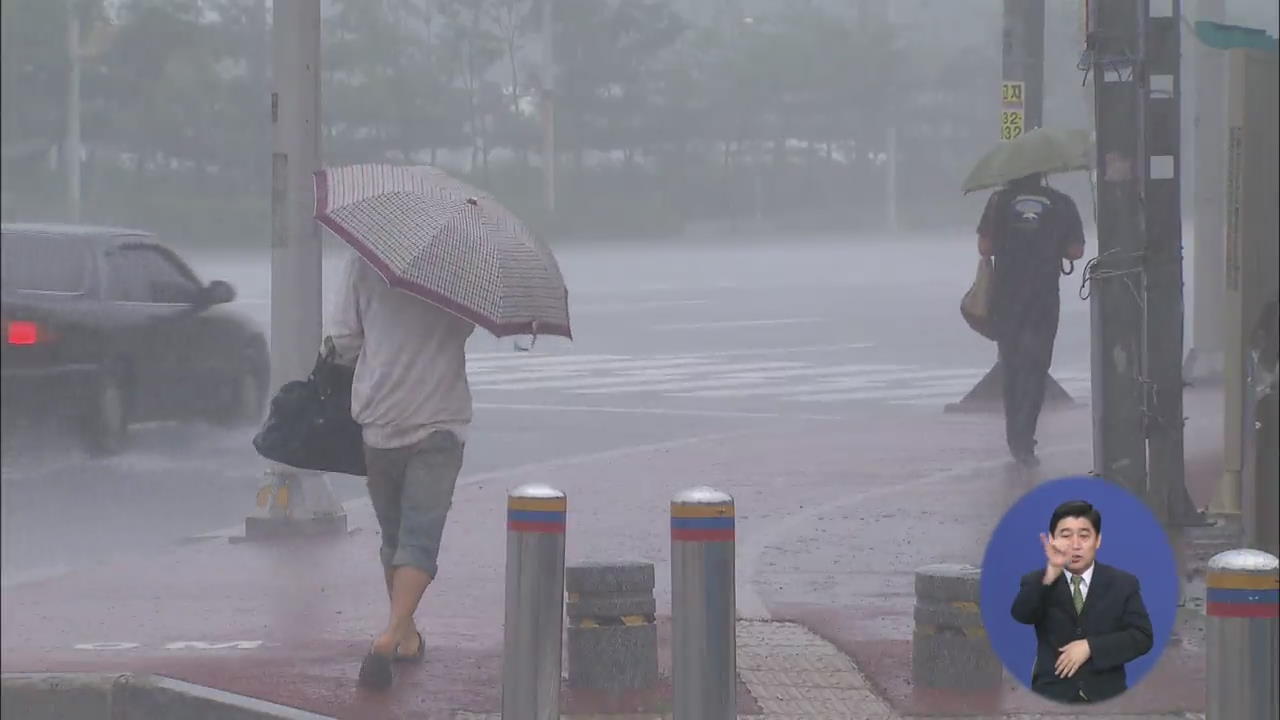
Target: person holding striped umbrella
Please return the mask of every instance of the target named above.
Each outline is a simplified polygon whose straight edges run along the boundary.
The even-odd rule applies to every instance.
[[[477,325],[498,336],[552,334],[571,337],[566,289],[554,256],[521,222],[488,195],[429,166],[359,165],[325,169],[315,174],[316,219],[355,250],[346,263],[343,282],[331,315],[330,338],[339,363],[354,365],[351,398],[351,416],[362,428],[369,494],[382,532],[381,556],[389,602],[388,623],[372,642],[359,671],[359,685],[378,691],[390,687],[394,661],[422,661],[426,646],[413,618],[425,590],[437,576],[440,544],[463,457],[472,415],[472,400],[466,375],[465,344]]]

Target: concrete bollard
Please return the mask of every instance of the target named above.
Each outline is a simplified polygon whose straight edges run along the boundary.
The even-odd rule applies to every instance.
[[[1206,658],[1207,694],[1206,720],[1233,720],[1247,718],[1276,718],[1280,712],[1280,697],[1277,690],[1280,612],[1280,559],[1268,553],[1253,549],[1236,549],[1217,554],[1209,562],[1206,603]]]
[[[965,691],[995,691],[1003,684],[1003,666],[991,647],[985,632],[979,606],[981,569],[969,565],[935,564],[917,569],[915,576],[914,628],[912,646],[912,675],[915,686],[927,689]]]
[[[733,497],[712,488],[700,487],[678,492],[671,504],[673,652],[673,720],[734,720],[737,716],[736,675],[735,517]]]
[[[512,490],[508,497],[507,550],[503,668],[502,675],[502,720],[555,720],[560,717],[559,700],[561,675],[564,587],[565,532],[567,500],[564,493],[545,485],[525,485]]]
[[[652,688],[658,680],[657,652],[656,603],[654,596],[655,575],[653,563],[622,562],[618,563],[585,563],[567,567],[566,572],[568,631],[568,680],[572,687],[615,690]]]

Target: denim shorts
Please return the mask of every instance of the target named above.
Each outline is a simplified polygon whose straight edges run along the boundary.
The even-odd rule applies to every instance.
[[[464,445],[452,431],[434,431],[421,442],[404,448],[384,449],[365,446],[368,491],[381,529],[382,542],[379,555],[383,566],[388,569],[405,565],[420,569],[433,578],[437,577],[440,543],[463,458]]]

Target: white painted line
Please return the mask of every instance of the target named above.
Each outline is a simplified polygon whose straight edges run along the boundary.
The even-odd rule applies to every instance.
[[[534,365],[549,364],[574,364],[589,363],[610,360],[628,359],[628,356],[610,355],[574,355],[570,354],[552,355],[546,355],[526,353],[502,353],[489,355],[467,355],[467,368],[475,367],[479,368],[493,366],[509,366],[515,364],[529,364]],[[473,358],[478,358],[478,362],[473,362]]]
[[[755,355],[778,354],[805,352],[830,351],[853,349],[864,349],[876,347],[876,343],[867,343],[854,343],[819,345],[766,348],[744,348],[720,351],[709,351],[701,353],[684,355],[676,355],[671,357],[725,357],[745,355]]]
[[[479,389],[498,390],[571,389],[633,384],[646,379],[650,381],[685,378],[690,378],[696,373],[706,376],[734,370],[748,370],[800,366],[804,363],[781,361],[720,365],[704,361],[687,361],[672,360],[651,363],[647,361],[615,365],[603,369],[616,371],[610,376],[577,380],[571,378],[561,379],[545,379],[537,375],[511,376],[500,378],[482,377],[472,382],[472,387]],[[619,370],[619,368],[637,368],[633,370]]]
[[[786,397],[787,400],[802,402],[831,402],[855,400],[886,400],[934,396],[939,397],[957,393],[967,392],[980,379],[980,375],[971,381],[955,382],[939,382],[907,388],[886,388],[844,393],[816,394]]]
[[[787,395],[794,399],[807,399],[811,395],[820,398],[829,397],[832,393],[873,388],[882,388],[886,391],[893,387],[905,384],[928,385],[942,382],[927,380],[933,377],[953,378],[962,376],[967,383],[977,373],[979,378],[981,371],[969,370],[924,370],[905,372],[870,373],[850,376],[846,374],[812,383],[800,385],[775,385],[745,390],[740,393],[728,390],[716,391],[703,391],[684,394],[691,397],[713,398],[720,397],[737,397],[741,395]],[[948,383],[960,382],[948,379]]]
[[[746,373],[734,373],[734,377],[786,378],[812,376],[835,375],[843,375],[868,371],[903,370],[909,369],[916,366],[902,365],[878,365],[856,364],[850,365],[809,366],[792,369],[774,370]]]
[[[579,373],[604,370],[645,370],[702,365],[714,362],[710,359],[693,357],[685,358],[659,358],[649,359],[631,359],[604,361],[593,363],[544,363],[536,365],[531,364],[521,366],[512,364],[499,368],[482,368],[476,374],[485,381],[508,374],[521,377],[533,377],[536,372],[546,376],[555,372],[570,372]]]
[[[768,412],[751,412],[671,409],[667,408],[639,408],[580,405],[507,404],[499,403],[475,403],[476,408],[571,412],[596,412],[626,414],[645,414],[679,416],[693,416],[739,418],[770,418],[805,419],[834,421],[843,419],[838,415],[795,414]]]
[[[800,324],[821,322],[822,318],[789,318],[787,319],[753,320],[739,321],[715,321],[707,322],[670,324],[654,326],[655,330],[675,330],[721,328],[781,325],[786,324]]]
[[[572,314],[588,314],[649,309],[676,306],[682,306],[708,304],[709,300],[660,300],[658,301],[624,302],[611,302],[571,307]]]
[[[541,381],[492,383],[485,381],[471,384],[474,389],[490,391],[514,391],[600,387],[616,384],[634,383],[647,377],[651,380],[660,380],[673,379],[686,376],[678,373],[665,374],[655,371],[651,373],[642,373],[604,377],[591,377],[585,378]]]
[[[633,455],[716,441],[752,433],[759,430],[740,430],[738,431],[683,438],[657,443],[636,445],[566,457],[554,460],[531,463],[492,471],[461,476],[456,484],[460,487],[474,485],[491,481],[500,481],[530,473],[602,461],[613,461]],[[244,528],[242,523],[192,536],[202,538],[225,538],[243,535]],[[371,501],[367,496],[341,503],[347,513],[371,508]],[[816,419],[840,419],[817,416]]]
[[[572,389],[568,391],[578,394],[615,394],[645,392],[655,392],[672,393],[691,389],[708,388],[741,387],[757,385],[769,382],[763,379],[734,379],[717,378],[700,380],[686,380],[668,383],[635,385],[618,385],[593,389]]]

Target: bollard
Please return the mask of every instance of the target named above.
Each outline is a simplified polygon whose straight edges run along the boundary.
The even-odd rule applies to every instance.
[[[655,575],[653,563],[623,562],[619,563],[585,563],[567,567],[565,578],[568,621],[568,681],[572,687],[613,690],[647,689],[655,686],[658,678],[657,651],[656,602],[654,597]]]
[[[735,519],[733,497],[707,486],[678,492],[671,504],[673,653],[673,720],[734,720],[737,714],[736,691]]]
[[[1003,680],[1003,666],[990,645],[983,626],[979,603],[981,569],[969,565],[935,564],[917,569],[915,575],[914,629],[912,643],[912,677],[916,687],[935,690],[988,692],[999,689]]]
[[[508,498],[507,551],[503,667],[502,676],[502,720],[555,720],[560,717],[559,704],[562,653],[566,503],[565,494],[544,484],[521,486],[511,491]]]
[[[1206,720],[1234,720],[1248,718],[1276,718],[1280,710],[1277,688],[1278,627],[1280,614],[1280,559],[1268,553],[1253,549],[1235,549],[1215,555],[1209,562],[1206,603],[1206,658],[1207,694]]]

